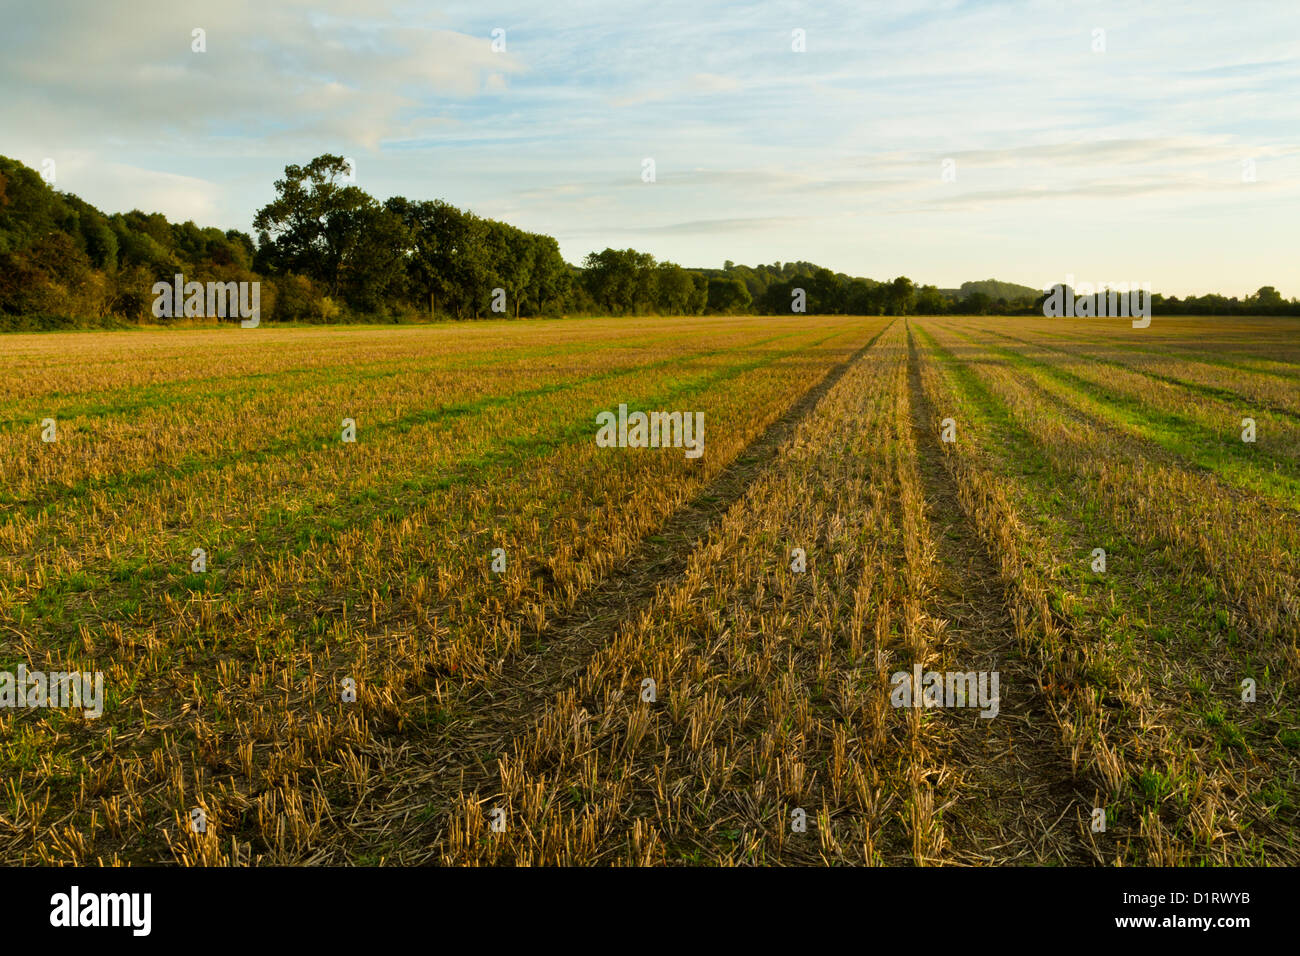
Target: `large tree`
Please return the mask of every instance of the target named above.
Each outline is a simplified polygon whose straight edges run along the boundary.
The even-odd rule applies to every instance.
[[[1256,311],[1261,312],[1276,312],[1284,315],[1283,307],[1287,304],[1281,294],[1273,286],[1269,285],[1260,288],[1250,300]]]
[[[653,255],[630,249],[618,250],[607,247],[604,251],[590,253],[584,260],[583,280],[588,291],[598,308],[612,315],[624,314],[646,310],[653,306],[656,292],[655,260]]]
[[[532,288],[531,293],[533,306],[538,315],[560,305],[570,296],[572,284],[571,268],[564,260],[560,252],[557,240],[550,236],[533,233],[533,267],[531,273]]]
[[[745,282],[738,278],[713,277],[708,280],[707,305],[711,311],[722,313],[742,313],[750,307],[752,300]]]
[[[892,280],[887,287],[886,298],[886,304],[890,315],[907,315],[914,311],[917,295],[915,285],[911,279],[903,275]]]
[[[285,177],[275,182],[277,197],[257,212],[253,226],[259,230],[262,262],[275,273],[299,273],[323,282],[333,297],[344,293],[360,302],[371,301],[374,291],[392,285],[393,256],[375,254],[382,251],[378,238],[367,234],[375,231],[394,255],[405,255],[406,241],[400,219],[391,216],[362,189],[345,181],[351,170],[343,156],[322,154],[305,166],[290,165],[285,168]]]
[[[674,263],[664,262],[657,267],[657,304],[659,311],[669,315],[691,314],[693,310],[695,287],[691,273]]]

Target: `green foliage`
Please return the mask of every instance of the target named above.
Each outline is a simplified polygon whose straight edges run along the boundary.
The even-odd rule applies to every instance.
[[[957,298],[966,299],[975,294],[980,293],[984,294],[989,302],[996,302],[1000,299],[1005,300],[1009,303],[1022,303],[1034,301],[1041,293],[1040,289],[992,279],[963,282],[959,290]]]
[[[274,313],[277,320],[314,323],[330,322],[339,316],[340,310],[333,300],[328,297],[322,285],[303,275],[291,274],[274,279],[275,301]]]
[[[600,311],[613,315],[626,314],[635,310],[638,304],[645,304],[643,295],[637,294],[651,283],[655,262],[653,256],[632,249],[620,250],[608,248],[602,251],[590,253],[583,262],[583,285]],[[644,301],[638,303],[638,296]]]
[[[260,282],[264,321],[333,322],[403,317],[493,318],[494,290],[505,290],[506,316],[744,313],[791,314],[799,303],[805,313],[880,315],[1041,312],[1043,294],[1036,289],[991,279],[968,282],[953,291],[918,285],[904,275],[885,282],[846,275],[803,261],[748,266],[727,260],[721,269],[688,269],[634,249],[592,251],[578,268],[563,261],[556,239],[462,210],[442,200],[414,201],[398,196],[380,202],[350,181],[348,164],[340,155],[322,154],[305,165],[287,165],[274,199],[255,214],[256,242],[250,233],[168,221],[163,214],[135,210],[107,215],[76,196],[53,190],[34,169],[0,156],[0,329],[21,329],[152,321],[152,285],[180,274],[195,282]],[[1212,294],[1183,300],[1153,296],[1153,312],[1167,314],[1300,314],[1300,304],[1267,285],[1242,300]]]
[[[742,313],[748,310],[752,301],[750,293],[744,281],[739,278],[711,278],[708,283],[707,307],[710,312],[721,313]]]
[[[61,196],[47,185],[37,172],[14,160],[0,157],[0,254],[22,252],[41,238],[57,231],[64,231],[65,224],[75,221],[75,214]]]
[[[378,311],[391,293],[401,288],[409,233],[400,216],[379,204],[359,187],[343,182],[350,169],[344,157],[324,153],[304,167],[293,165],[285,167],[285,177],[275,183],[278,196],[256,213],[252,224],[259,232],[260,263],[273,275],[298,273],[325,284],[331,297],[344,297],[351,306],[363,311]]]

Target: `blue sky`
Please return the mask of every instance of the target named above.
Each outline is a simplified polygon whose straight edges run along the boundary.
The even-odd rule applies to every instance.
[[[437,198],[556,237],[573,263],[595,248],[632,246],[692,267],[804,259],[880,280],[901,274],[943,287],[990,276],[1042,288],[1071,274],[1080,282],[1150,282],[1158,292],[1247,294],[1265,283],[1300,297],[1300,5],[1293,2],[907,2],[411,3],[370,0],[74,3],[1,1],[0,6],[0,151],[36,167],[53,158],[58,185],[112,212],[136,207],[245,231],[285,166],[330,151],[355,158],[358,183],[378,197]],[[206,53],[191,50],[193,28],[206,30]],[[641,179],[645,159],[655,160],[655,182]],[[490,46],[497,28],[505,30],[504,53]],[[792,50],[794,30],[804,30],[805,52]]]

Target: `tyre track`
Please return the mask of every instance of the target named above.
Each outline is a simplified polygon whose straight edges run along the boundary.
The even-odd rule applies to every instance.
[[[512,740],[529,731],[555,695],[579,680],[593,654],[627,621],[635,618],[663,584],[680,576],[697,544],[775,459],[778,451],[819,401],[893,324],[889,324],[804,392],[779,418],[752,440],[721,473],[676,511],[571,609],[560,613],[542,625],[540,646],[507,662],[495,679],[456,702],[456,713],[434,733],[417,741],[406,740],[388,752],[390,765],[382,770],[384,777],[402,777],[356,812],[355,847],[376,838],[393,846],[393,820],[407,821],[397,845],[403,864],[425,862],[434,856],[459,795],[476,792],[488,798],[500,792],[499,770],[494,756],[507,753]],[[425,765],[417,771],[410,766],[414,761]]]
[[[1079,791],[1031,663],[1020,652],[997,571],[961,501],[955,479],[944,462],[933,425],[938,418],[923,389],[916,346],[910,325],[908,331],[910,408],[918,455],[917,465],[925,496],[925,516],[935,550],[936,580],[932,601],[937,615],[946,621],[936,669],[999,672],[1001,702],[996,717],[982,718],[975,709],[939,708],[937,717],[945,731],[946,761],[956,772],[945,795],[944,828],[953,862],[974,864],[1061,863],[1076,865],[1100,862],[1080,840],[1077,828],[1089,806]]]

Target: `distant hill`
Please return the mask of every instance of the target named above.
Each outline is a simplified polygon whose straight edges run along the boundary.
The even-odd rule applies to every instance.
[[[994,301],[1005,298],[1008,302],[1027,299],[1032,301],[1043,294],[1043,290],[1014,283],[991,279],[964,282],[959,290],[941,290],[946,293],[951,292],[961,301],[978,292],[986,294]]]

